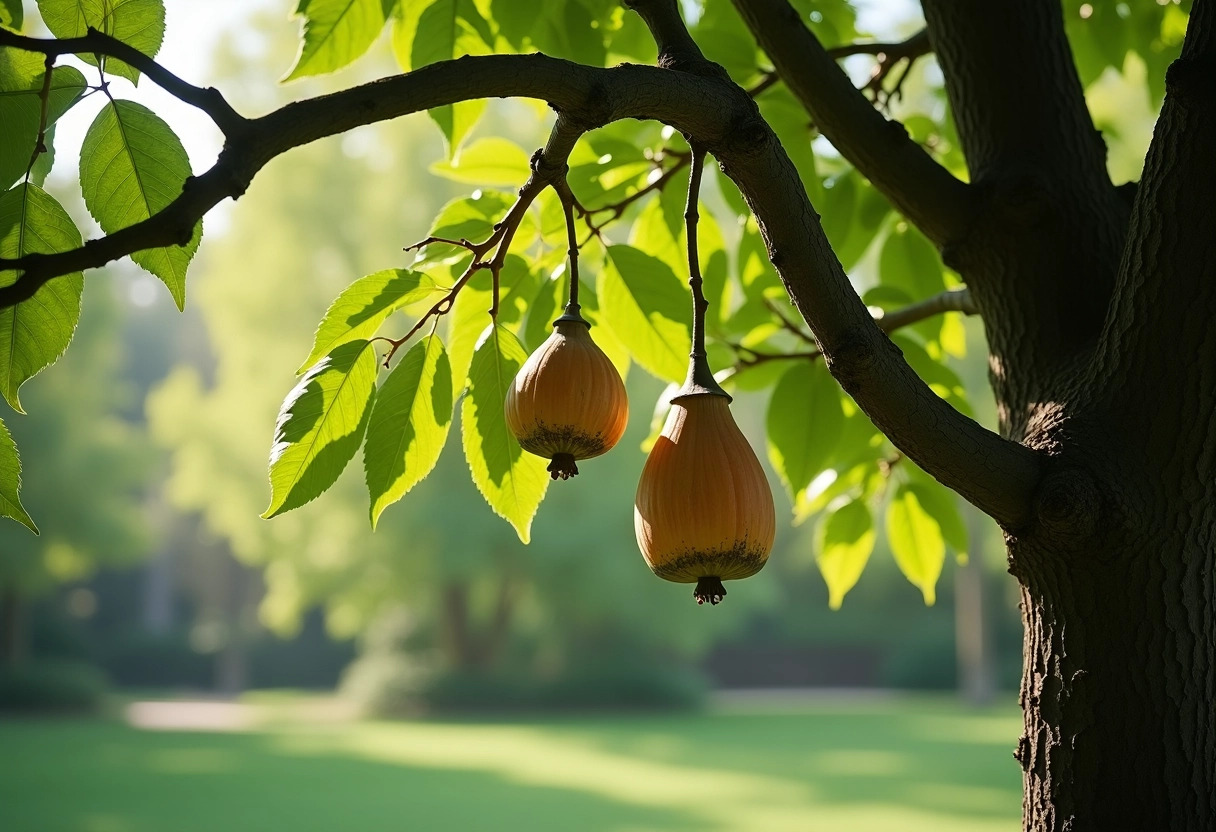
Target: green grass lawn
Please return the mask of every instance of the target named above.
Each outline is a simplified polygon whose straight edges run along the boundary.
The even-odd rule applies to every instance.
[[[810,704],[795,713],[720,713],[449,722],[269,722],[253,730],[224,733],[137,730],[117,721],[64,719],[0,720],[0,828],[7,832],[317,832],[401,830],[565,830],[630,832],[676,830],[962,832],[1015,831],[1020,825],[1020,777],[1011,753],[1021,722],[1012,709],[974,711],[942,700],[905,702]]]

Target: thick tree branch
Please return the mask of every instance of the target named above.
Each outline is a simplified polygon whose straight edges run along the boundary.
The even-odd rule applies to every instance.
[[[201,88],[188,83],[166,69],[154,60],[126,43],[94,29],[90,28],[85,36],[61,39],[40,39],[24,36],[0,27],[0,47],[8,46],[53,57],[66,54],[89,54],[104,55],[121,60],[137,69],[155,83],[180,100],[204,111],[227,136],[239,131],[248,122],[234,110],[219,91],[213,88]]]
[[[359,126],[471,98],[518,96],[546,99],[573,130],[583,131],[623,118],[657,119],[671,125],[715,156],[754,210],[775,267],[801,314],[811,327],[833,374],[894,444],[947,485],[1010,528],[1027,522],[1039,476],[1039,455],[982,428],[935,395],[913,371],[871,318],[832,252],[791,161],[745,91],[711,72],[700,74],[629,65],[605,69],[588,67],[539,55],[495,55],[444,62],[333,94],[291,104],[251,122],[229,141],[211,170],[189,181],[181,197],[148,220],[69,252],[0,261],[0,269],[25,271],[15,283],[0,290],[0,304],[13,304],[56,275],[94,267],[139,249],[183,242],[201,215],[225,197],[240,195],[263,164],[290,149]]]
[[[1166,76],[1167,94],[1146,159],[1143,177],[1138,187],[1113,301],[1089,380],[1090,390],[1119,418],[1131,447],[1142,447],[1154,437],[1171,439],[1145,454],[1150,466],[1186,472],[1195,477],[1181,493],[1201,498],[1216,472],[1216,332],[1212,323],[1216,313],[1216,171],[1216,1],[1195,0],[1180,58],[1171,65]],[[1166,391],[1181,398],[1183,405],[1163,406],[1161,397],[1147,391]],[[1201,429],[1193,423],[1196,413],[1206,422]],[[1110,378],[1121,379],[1116,389],[1105,382]]]
[[[820,132],[903,213],[939,246],[963,234],[971,221],[970,189],[933,160],[922,148],[910,139],[901,123],[888,120],[856,89],[830,53],[807,28],[787,0],[733,0],[737,8],[783,80],[807,110]]]

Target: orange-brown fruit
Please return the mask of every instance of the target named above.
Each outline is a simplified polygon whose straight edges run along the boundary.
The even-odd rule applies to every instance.
[[[524,450],[551,460],[548,469],[553,479],[566,479],[578,473],[576,461],[597,456],[611,449],[623,435],[628,419],[628,401],[624,385],[616,368],[591,338],[587,322],[579,318],[576,305],[554,323],[554,332],[528,359],[518,372],[508,392],[505,407],[506,422]]]
[[[709,379],[709,385],[675,397],[665,425],[646,462],[635,498],[635,533],[642,553],[655,575],[674,582],[697,583],[693,594],[698,603],[718,604],[726,593],[722,581],[749,577],[759,571],[767,561],[775,536],[775,512],[771,490],[757,457],[730,414],[729,398]]]

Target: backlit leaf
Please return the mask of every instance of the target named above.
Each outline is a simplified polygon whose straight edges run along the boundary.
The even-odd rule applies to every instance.
[[[366,52],[384,27],[385,19],[382,0],[309,0],[307,5],[301,4],[297,12],[304,18],[301,49],[294,66],[284,80],[329,73],[346,66]]]
[[[21,504],[19,493],[21,478],[21,465],[17,447],[6,424],[0,419],[0,516],[10,517],[25,526],[36,535],[38,530],[32,519]]]
[[[15,410],[23,412],[17,391],[25,381],[55,361],[67,349],[79,318],[83,279],[82,272],[74,272],[48,281],[30,298],[12,307],[0,310],[0,393]],[[78,248],[82,242],[79,232],[65,210],[49,195],[36,186],[22,184],[0,195],[0,258],[15,258],[32,253],[56,253]],[[16,271],[0,271],[0,286],[12,285],[17,278]]]
[[[58,39],[84,36],[90,27],[124,42],[150,57],[155,57],[163,42],[165,27],[165,12],[163,0],[38,0],[39,11],[48,28]],[[103,56],[101,65],[104,71],[138,82],[140,75],[139,71],[123,61]],[[81,54],[80,58],[92,65],[98,65],[96,55]]]
[[[164,209],[179,196],[191,171],[189,159],[180,141],[167,124],[146,107],[130,100],[111,101],[100,111],[87,132],[81,150],[80,173],[82,190],[86,206],[105,232],[111,233],[144,220]],[[133,261],[162,280],[168,287],[180,311],[184,307],[186,271],[201,239],[202,225],[200,220],[187,244],[142,250],[130,255]]]
[[[793,498],[806,487],[828,462],[840,437],[844,419],[838,386],[822,362],[794,361],[774,388],[767,414],[768,451],[770,460]]]
[[[376,352],[367,340],[357,340],[340,345],[307,372],[285,398],[278,416],[270,459],[271,502],[262,517],[270,518],[313,500],[333,484],[361,444],[373,406],[377,368]]]
[[[691,335],[688,321],[691,316],[691,295],[667,264],[630,246],[617,245],[608,247],[608,263],[600,273],[596,289],[602,318],[601,325],[609,328],[629,350],[633,360],[653,375],[665,381],[682,380],[686,375],[691,347]]]
[[[302,372],[342,343],[359,339],[370,339],[394,310],[432,296],[437,300],[448,291],[439,286],[429,276],[416,272],[398,269],[387,269],[366,276],[352,283],[334,300],[321,321],[315,334],[313,349],[297,373]]]
[[[939,523],[925,510],[916,491],[906,486],[901,486],[888,504],[886,515],[886,530],[889,544],[897,564],[908,580],[922,591],[926,605],[935,604],[935,587],[942,570],[945,557],[945,543]]]
[[[549,483],[546,460],[523,451],[507,426],[503,407],[509,387],[527,355],[513,334],[503,327],[491,324],[482,334],[474,352],[469,372],[469,390],[461,405],[462,443],[474,482],[494,512],[512,524],[522,542],[529,543],[531,523]]]
[[[829,590],[829,606],[833,609],[839,609],[845,595],[857,582],[863,572],[874,545],[876,536],[872,517],[868,508],[863,500],[855,499],[828,514],[820,524],[817,532],[816,561]]]
[[[448,435],[453,413],[453,392],[451,370],[441,339],[433,335],[411,347],[379,389],[369,423],[364,451],[364,468],[371,501],[370,515],[373,529],[384,509],[401,498],[431,472],[437,462]]]
[[[38,135],[41,116],[41,97],[45,66],[42,57],[33,53],[5,47],[0,49],[0,123],[3,127],[3,137],[0,141],[0,189],[6,189],[23,176],[31,160]],[[47,113],[48,128],[79,100],[85,90],[85,78],[75,67],[60,66],[53,69]]]

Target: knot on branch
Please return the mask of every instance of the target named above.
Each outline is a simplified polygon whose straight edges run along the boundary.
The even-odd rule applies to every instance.
[[[1171,97],[1178,100],[1184,107],[1194,103],[1209,102],[1216,98],[1216,61],[1192,57],[1181,57],[1171,63],[1167,70],[1165,79],[1167,91]]]
[[[1062,543],[1076,543],[1089,539],[1098,529],[1102,511],[1101,495],[1092,476],[1087,472],[1077,468],[1065,468],[1053,472],[1044,477],[1035,499],[1035,514],[1039,526],[1048,537]]]
[[[879,359],[878,345],[867,329],[854,327],[846,330],[829,344],[824,344],[824,356],[827,367],[832,375],[851,396],[860,389],[867,380],[873,377],[873,370]],[[899,350],[889,339],[882,339],[894,349]]]
[[[586,96],[577,108],[553,108],[572,130],[583,133],[602,127],[613,120],[615,112],[610,91],[604,84],[597,80],[590,85]]]

